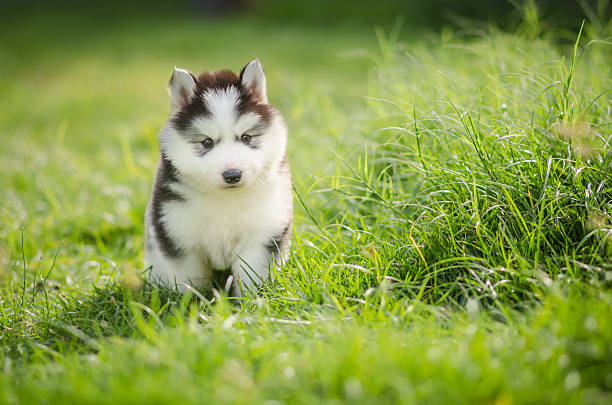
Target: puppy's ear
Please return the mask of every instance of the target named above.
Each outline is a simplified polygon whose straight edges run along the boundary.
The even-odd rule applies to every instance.
[[[185,70],[175,67],[169,82],[168,88],[170,96],[171,108],[171,114],[177,111],[189,102],[195,91],[196,87],[195,79],[191,73]]]
[[[268,104],[265,73],[259,60],[255,59],[247,64],[242,70],[240,74],[240,79],[243,86],[252,90],[254,95],[260,103]]]

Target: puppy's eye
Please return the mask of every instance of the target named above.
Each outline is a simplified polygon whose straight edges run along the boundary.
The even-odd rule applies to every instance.
[[[203,146],[208,149],[212,148],[214,146],[214,142],[211,138],[207,138],[203,140],[202,143]]]
[[[248,134],[244,133],[246,134],[242,134],[240,138],[241,142],[247,144],[251,142],[252,136]]]

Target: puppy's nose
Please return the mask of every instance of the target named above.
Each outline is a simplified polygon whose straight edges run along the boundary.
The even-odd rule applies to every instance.
[[[241,170],[237,169],[229,169],[231,170],[226,170],[222,175],[226,183],[230,184],[234,184],[239,182],[241,178],[242,172],[241,174]]]

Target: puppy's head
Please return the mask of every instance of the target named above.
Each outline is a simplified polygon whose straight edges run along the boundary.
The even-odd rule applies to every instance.
[[[161,153],[169,160],[188,183],[199,190],[205,192],[249,187],[268,180],[271,172],[284,158],[286,143],[286,128],[281,116],[267,101],[265,73],[258,59],[244,66],[239,76],[228,70],[205,72],[195,76],[186,70],[175,68],[169,84],[171,107],[170,119],[160,134]]]

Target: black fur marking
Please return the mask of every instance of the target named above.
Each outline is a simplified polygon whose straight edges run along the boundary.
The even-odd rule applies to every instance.
[[[162,221],[162,212],[163,204],[170,201],[184,201],[183,197],[172,190],[171,185],[180,182],[177,170],[169,160],[162,154],[152,193],[152,222],[160,249],[166,256],[173,257],[180,257],[183,253],[171,238],[166,230]]]
[[[171,120],[172,123],[175,129],[181,131],[186,131],[190,126],[193,119],[197,117],[206,117],[210,116],[210,113],[203,101],[201,95],[196,92],[189,102],[179,110],[179,111]]]
[[[266,248],[271,255],[277,255],[282,249],[286,241],[292,222],[289,222],[282,231],[271,239],[266,246]]]
[[[270,125],[275,110],[271,105],[259,103],[259,99],[254,94],[252,90],[241,85],[239,86],[239,100],[237,108],[237,115],[242,115],[251,112],[260,116],[263,123],[264,128]]]
[[[186,131],[195,117],[209,117],[210,113],[203,100],[202,95],[207,92],[213,90],[222,90],[231,87],[235,87],[239,93],[239,99],[237,109],[237,114],[240,115],[250,112],[258,114],[261,118],[265,127],[269,126],[275,109],[268,104],[259,103],[260,101],[250,88],[242,86],[241,79],[244,69],[239,76],[228,70],[222,70],[215,72],[204,72],[194,77],[196,84],[196,88],[194,94],[190,100],[172,117],[171,122],[175,129],[179,131]]]

